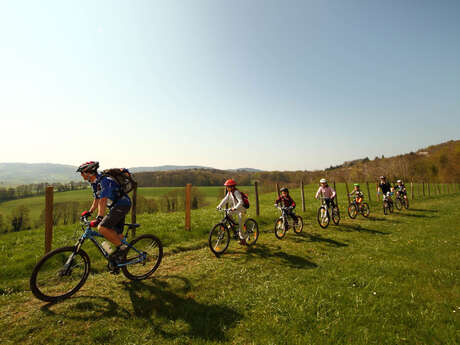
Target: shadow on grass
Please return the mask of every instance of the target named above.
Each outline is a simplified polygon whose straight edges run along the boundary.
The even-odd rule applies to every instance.
[[[135,317],[147,320],[156,332],[167,338],[175,339],[179,336],[187,336],[212,341],[226,341],[225,331],[234,326],[236,322],[242,318],[241,314],[224,305],[208,305],[197,302],[190,292],[191,285],[187,278],[175,276],[166,276],[159,280],[124,282],[124,289],[128,291],[134,310]],[[186,324],[186,327],[173,326],[170,321],[179,321]],[[175,287],[177,282],[183,286]]]
[[[420,218],[437,218],[440,216],[435,215],[431,215],[415,214],[407,213],[400,211],[402,212],[398,212],[397,215],[405,217]]]
[[[436,210],[423,209],[415,208],[409,208],[408,212],[409,211],[424,212],[438,213],[440,211]]]
[[[302,232],[303,233],[297,234],[298,235],[288,237],[291,241],[298,242],[302,242],[306,241],[311,242],[323,242],[333,246],[340,247],[344,247],[348,246],[348,244],[341,242],[328,238],[323,237],[320,235],[306,233]]]
[[[364,232],[372,234],[376,234],[385,235],[392,234],[389,232],[384,232],[377,230],[369,229],[365,228],[360,225],[355,225],[341,224],[341,228],[343,229],[347,229],[344,231],[353,231]]]
[[[390,219],[386,216],[382,214],[382,217],[378,217],[371,215],[367,218],[368,219],[368,220],[373,221],[380,221],[388,223],[399,223],[401,222],[393,219]],[[366,218],[362,218],[365,219]]]
[[[40,308],[43,313],[50,316],[58,316],[67,319],[82,321],[96,321],[105,318],[111,318],[115,317],[127,319],[130,318],[130,313],[111,299],[106,297],[90,296],[77,296],[55,303],[48,303]]]
[[[292,268],[304,268],[309,269],[318,267],[317,264],[303,257],[289,254],[284,252],[278,251],[280,248],[280,246],[272,247],[262,244],[258,244],[253,247],[248,248],[246,252],[247,256],[246,261],[253,259],[254,257],[258,257],[266,259],[279,259],[282,261],[281,264]]]

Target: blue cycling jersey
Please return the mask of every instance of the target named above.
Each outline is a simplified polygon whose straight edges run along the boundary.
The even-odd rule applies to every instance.
[[[110,208],[114,206],[131,206],[131,201],[128,195],[121,193],[119,184],[116,181],[109,177],[99,174],[95,182],[91,184],[93,190],[93,194],[96,199],[107,198],[108,200],[107,206]]]

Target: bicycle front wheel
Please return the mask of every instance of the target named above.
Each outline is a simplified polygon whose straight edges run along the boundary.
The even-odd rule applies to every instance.
[[[55,302],[69,297],[77,292],[84,284],[88,276],[90,268],[90,259],[86,252],[81,249],[75,253],[75,248],[71,246],[56,249],[48,253],[37,263],[33,270],[30,280],[30,288],[35,297],[43,301],[50,302]]]
[[[282,239],[285,237],[286,231],[285,227],[283,223],[284,223],[282,218],[279,218],[276,222],[274,231],[276,238],[281,239]]]
[[[126,265],[122,266],[122,272],[128,279],[135,280],[142,280],[147,278],[153,274],[158,268],[161,262],[163,255],[163,249],[161,241],[156,236],[149,234],[145,234],[136,238],[130,242],[131,247],[127,251],[125,259]]]
[[[297,223],[294,222],[293,225],[293,229],[296,234],[300,234],[302,232],[303,228],[303,221],[302,217],[297,215]]]
[[[410,199],[406,198],[404,200],[404,206],[407,210],[409,207],[409,200]]]
[[[340,221],[340,214],[339,210],[337,206],[336,206],[332,208],[332,219],[335,225],[338,225]]]
[[[394,203],[397,210],[401,210],[402,208],[402,203],[400,198],[396,198],[395,201],[395,203]]]
[[[355,219],[357,215],[358,211],[357,213],[357,208],[355,204],[354,203],[350,203],[348,207],[348,214],[351,219]]]
[[[328,227],[330,220],[329,215],[325,207],[320,207],[318,210],[317,219],[320,226],[320,227],[324,229]]]
[[[215,225],[211,231],[210,231],[208,240],[210,249],[216,256],[219,256],[225,252],[228,247],[230,240],[230,234],[228,228],[224,224],[220,223]]]
[[[244,232],[243,235],[245,239],[248,246],[252,246],[256,243],[259,236],[259,234],[258,223],[253,219],[249,218],[245,221],[243,229]]]
[[[367,218],[368,216],[369,218],[370,212],[370,208],[368,204],[364,202],[363,204],[362,202],[361,208],[361,212],[363,216]]]

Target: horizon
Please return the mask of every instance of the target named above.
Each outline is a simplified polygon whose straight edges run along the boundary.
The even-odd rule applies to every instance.
[[[169,164],[155,165],[135,166],[131,166],[125,165],[119,167],[124,167],[129,169],[150,168],[173,167],[196,167],[199,169],[214,169],[226,171],[235,170],[253,169],[267,172],[270,171],[292,172],[297,171],[307,171],[311,172],[316,171],[322,171],[327,169],[332,166],[341,165],[347,162],[354,161],[355,159],[348,159],[350,160],[345,160],[336,164],[331,164],[323,168],[317,169],[307,170],[309,169],[301,170],[266,170],[255,167],[224,168],[220,168],[211,166],[200,166],[197,164]],[[444,142],[429,145],[422,147],[406,152],[399,153],[392,156],[387,156],[383,154],[379,156],[372,157],[366,156],[358,158],[357,160],[369,158],[371,161],[377,158],[381,159],[382,155],[386,158],[390,158],[411,153],[412,152],[418,152],[433,146],[435,146],[457,141],[460,139],[451,139]],[[40,164],[61,165],[73,167],[78,167],[78,165],[58,163],[54,162],[0,162],[0,164]],[[105,166],[101,164],[100,170],[109,168],[113,168],[113,166]]]
[[[288,3],[257,0],[250,3],[239,0],[229,3],[204,0],[193,2],[171,0],[151,2],[83,1],[76,4],[57,1],[42,3],[20,1],[0,3],[0,30],[6,33],[0,47],[0,80],[2,127],[6,129],[0,139],[0,145],[6,149],[0,156],[1,161],[21,161],[33,163],[55,161],[74,166],[97,157],[105,166],[196,165],[226,169],[230,166],[250,167],[268,171],[320,170],[346,161],[369,157],[392,156],[456,138],[460,127],[460,45],[459,2],[434,3],[422,0],[416,4],[394,3],[293,1]]]

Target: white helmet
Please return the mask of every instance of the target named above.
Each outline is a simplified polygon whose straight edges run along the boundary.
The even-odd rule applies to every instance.
[[[402,180],[398,179],[400,180],[397,180],[397,183],[402,183]]]
[[[324,178],[323,177],[320,181],[320,183],[327,183],[327,180]]]

